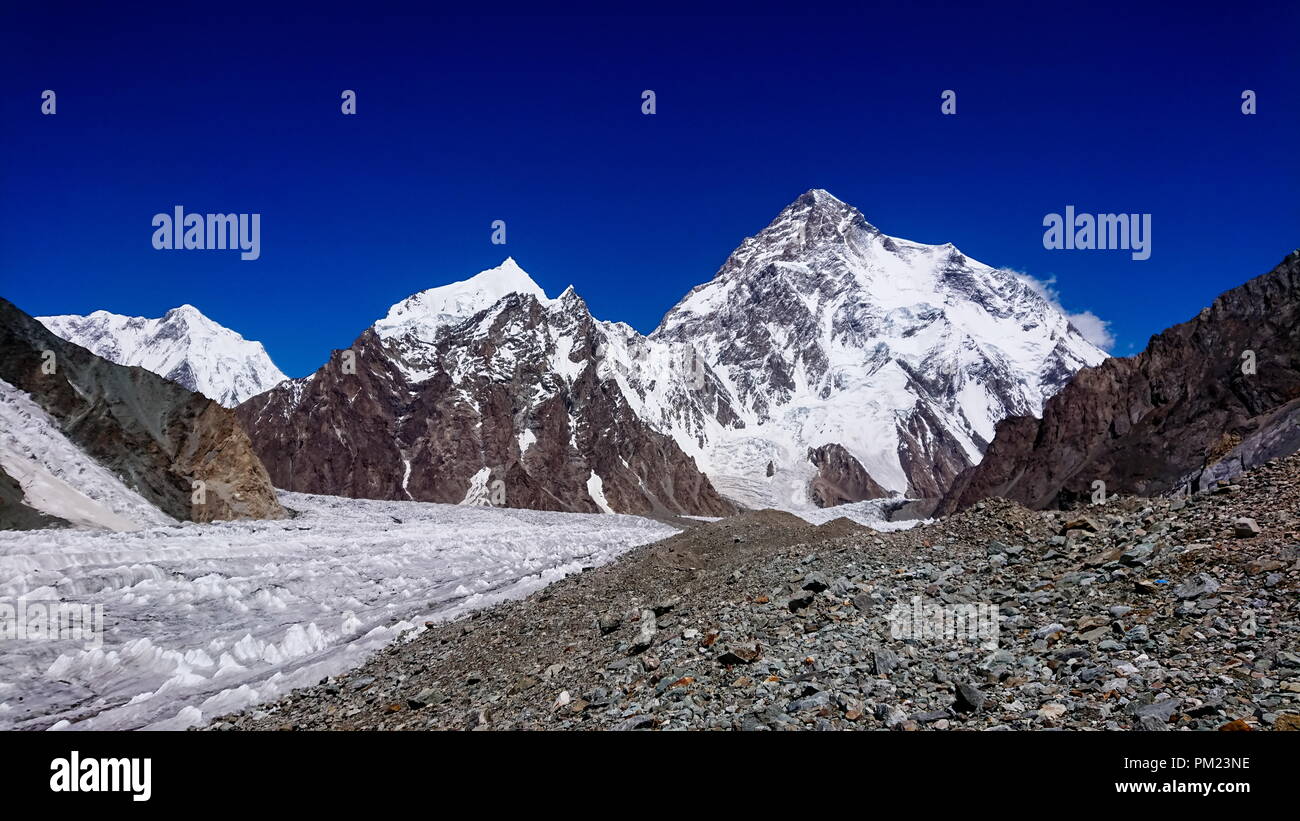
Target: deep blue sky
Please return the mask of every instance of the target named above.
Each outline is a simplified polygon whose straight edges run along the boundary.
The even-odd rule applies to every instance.
[[[733,248],[807,188],[822,187],[858,207],[885,233],[930,243],[952,242],[975,259],[1053,279],[1066,307],[1110,320],[1118,355],[1141,350],[1150,334],[1190,317],[1220,292],[1269,269],[1300,243],[1300,73],[1297,4],[1199,9],[1038,3],[1000,12],[917,5],[834,16],[588,17],[582,15],[474,18],[385,12],[379,3],[349,4],[349,13],[237,13],[231,3],[200,4],[226,16],[203,16],[180,2],[139,9],[9,3],[0,14],[0,291],[31,314],[108,311],[153,316],[186,301],[265,346],[293,377],[309,373],[405,295],[492,267],[509,253],[553,296],[572,282],[599,318],[624,320],[647,332],[690,287],[711,277]],[[262,213],[262,259],[243,263],[235,252],[154,251],[150,219],[178,203],[191,210]],[[1144,212],[1153,214],[1152,259],[1133,262],[1127,252],[1045,251],[1042,218],[1070,204],[1089,212]],[[958,116],[939,115],[940,91],[958,91]],[[489,244],[493,219],[507,220],[508,245]],[[339,94],[355,88],[359,114],[342,116]],[[58,92],[58,114],[40,115],[40,92]],[[1259,114],[1240,114],[1240,93],[1257,91]],[[657,91],[658,114],[642,116],[640,93]]]

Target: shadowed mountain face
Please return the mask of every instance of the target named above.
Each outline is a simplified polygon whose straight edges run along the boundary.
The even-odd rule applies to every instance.
[[[286,383],[239,406],[237,412],[277,486],[294,490],[365,498],[487,504],[561,511],[651,514],[725,515],[734,511],[671,438],[650,428],[629,406],[617,382],[599,375],[596,356],[606,331],[572,290],[550,300],[510,261],[463,283],[420,293],[403,302],[313,375]]]
[[[1291,253],[1276,269],[1222,295],[1193,319],[1153,337],[1146,350],[1133,358],[1113,359],[1080,372],[1046,405],[1042,418],[1018,417],[1002,421],[982,463],[960,475],[939,510],[951,513],[989,496],[1002,496],[1040,509],[1091,497],[1093,480],[1104,480],[1107,493],[1153,494],[1187,486],[1200,489],[1253,465],[1297,450],[1300,439],[1300,251]]]
[[[142,368],[116,365],[51,333],[41,323],[0,298],[0,378],[25,393],[52,418],[69,440],[170,517],[198,522],[239,518],[276,518],[284,515],[267,475],[232,413],[220,405]],[[195,502],[195,481],[203,482],[201,502]]]

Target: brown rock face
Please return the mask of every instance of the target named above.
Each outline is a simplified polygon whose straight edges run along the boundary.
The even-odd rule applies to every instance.
[[[310,377],[286,383],[239,406],[236,411],[277,486],[298,491],[367,498],[458,503],[474,498],[510,507],[600,513],[599,495],[614,512],[642,514],[664,513],[719,516],[735,512],[671,438],[653,430],[631,410],[615,380],[599,378],[595,354],[603,333],[580,298],[571,292],[548,304],[521,293],[510,294],[482,312],[439,329],[433,340],[403,336],[383,338],[373,327],[362,334],[349,352],[336,352],[330,362]],[[354,355],[355,373],[343,366]]]
[[[962,471],[970,466],[969,458],[959,443],[925,403],[918,401],[911,416],[897,424],[900,464],[909,481],[907,497],[921,499],[939,499]]]
[[[52,334],[44,326],[8,302],[0,298],[0,378],[24,391],[55,420],[69,439],[155,505],[175,518],[200,522],[241,518],[276,518],[284,515],[266,472],[232,413],[213,402],[143,368],[118,366]],[[45,373],[46,351],[53,353],[54,373]],[[194,481],[203,481],[202,502],[196,503]]]
[[[808,452],[809,461],[819,469],[810,486],[810,497],[820,507],[828,507],[850,502],[889,497],[889,492],[879,485],[847,450],[837,443],[830,443],[814,449],[810,448]]]
[[[1189,485],[1196,487],[1300,448],[1295,422],[1300,418],[1300,252],[1293,252],[1274,270],[1224,294],[1192,320],[1155,335],[1144,352],[1128,359],[1113,359],[1079,372],[1062,391],[1048,401],[1041,420],[1021,416],[1001,422],[981,464],[960,474],[941,506],[941,513],[957,511],[985,497],[1002,496],[1039,509],[1090,497],[1093,480],[1105,481],[1107,493],[1154,494]]]

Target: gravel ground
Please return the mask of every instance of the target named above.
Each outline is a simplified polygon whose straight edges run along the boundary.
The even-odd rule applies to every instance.
[[[1074,512],[1034,512],[997,499],[913,530],[879,534],[842,518],[817,527],[788,514],[764,510],[706,524],[630,552],[612,564],[564,579],[529,597],[436,626],[376,653],[363,667],[287,695],[281,701],[216,720],[209,729],[747,729],[920,729],[1300,730],[1300,455],[1264,465],[1246,477],[1192,498],[1120,498]]]

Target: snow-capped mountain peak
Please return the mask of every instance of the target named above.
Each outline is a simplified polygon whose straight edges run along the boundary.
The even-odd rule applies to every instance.
[[[728,396],[724,407],[737,418],[711,429],[708,414],[676,411],[664,418],[718,486],[748,504],[794,505],[814,474],[810,452],[835,447],[815,455],[819,465],[847,465],[858,484],[911,495],[938,496],[959,470],[979,460],[998,420],[1010,415],[1039,414],[1044,401],[1077,369],[1105,359],[1023,275],[978,263],[950,244],[928,245],[885,235],[860,212],[822,189],[810,190],[791,203],[763,230],[742,242],[713,279],[695,288],[667,314],[651,339],[693,345]],[[752,479],[772,470],[767,491]]]
[[[288,378],[272,361],[260,342],[249,340],[209,318],[192,305],[184,304],[168,311],[160,318],[132,317],[99,310],[87,315],[65,315],[36,317],[53,333],[117,364],[139,366],[172,380],[230,408]]]
[[[507,257],[500,265],[480,272],[466,280],[421,291],[393,305],[386,316],[375,324],[375,330],[384,339],[408,335],[423,340],[432,340],[438,328],[471,316],[491,306],[508,294],[519,293],[532,296],[542,303],[549,302],[544,290],[524,271],[512,257]]]
[[[207,327],[221,327],[191,304],[186,303],[169,310],[165,313],[163,318],[175,322]]]

